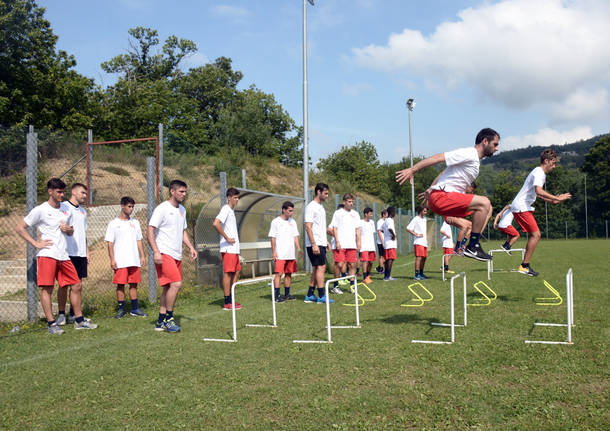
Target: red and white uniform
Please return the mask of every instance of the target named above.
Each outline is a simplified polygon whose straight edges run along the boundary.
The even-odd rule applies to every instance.
[[[534,232],[539,230],[533,214],[534,209],[533,204],[536,199],[536,186],[543,187],[547,176],[541,167],[535,167],[527,177],[521,189],[511,204],[511,210],[518,223],[525,232]]]
[[[384,238],[385,259],[396,259],[397,238],[396,233],[394,221],[393,217],[387,217],[384,222],[382,226]],[[395,233],[395,239],[392,240],[390,230]]]
[[[454,254],[454,243],[452,237],[452,230],[451,226],[445,220],[440,228],[442,245],[444,254]]]
[[[161,265],[155,264],[159,282],[161,286],[182,280],[182,247],[184,230],[187,228],[186,211],[184,207],[179,204],[178,207],[173,206],[169,201],[165,201],[156,207],[149,222],[149,226],[155,227],[155,239],[163,261]]]
[[[375,223],[372,219],[367,221],[366,222],[363,218],[360,223],[361,238],[361,242],[360,257],[362,261],[372,261],[376,260],[375,247],[375,237],[378,237],[376,228]]]
[[[67,243],[67,248],[69,256],[87,257],[86,231],[87,227],[87,214],[86,209],[79,205],[77,207],[67,200],[66,204],[71,209],[72,215],[72,225],[74,229],[73,235],[66,237]]]
[[[294,238],[299,236],[298,228],[296,222],[292,217],[286,220],[280,216],[272,220],[268,236],[275,239],[275,250],[277,255],[277,259],[275,263],[275,273],[293,273],[297,271],[296,260],[296,250]]]
[[[221,223],[221,225],[225,233],[229,238],[232,238],[236,241],[232,244],[225,239],[221,234],[220,236],[220,251],[223,263],[223,271],[229,273],[236,272],[242,268],[239,259],[240,247],[238,229],[234,210],[226,203],[221,209],[219,213],[216,217]]]
[[[356,262],[357,258],[356,230],[360,228],[360,215],[354,210],[346,211],[343,207],[334,212],[330,225],[337,229],[337,237],[341,250],[335,250],[335,261],[340,262]]]
[[[512,222],[514,217],[512,212],[509,207],[503,214],[498,223],[498,229],[502,232],[510,236],[519,236],[518,231],[512,226]]]
[[[426,217],[422,217],[418,215],[411,220],[407,227],[407,230],[410,230],[418,234],[424,235],[421,237],[414,237],[415,256],[427,257],[427,250],[428,246],[427,237],[427,221]]]

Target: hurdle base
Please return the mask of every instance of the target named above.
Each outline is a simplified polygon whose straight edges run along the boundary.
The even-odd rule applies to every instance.
[[[567,327],[568,325],[569,324],[551,323],[546,323],[538,322],[534,322],[533,326],[544,326],[563,327]],[[572,327],[574,327],[577,325],[572,324]]]
[[[228,342],[232,343],[237,342],[237,340],[229,339],[221,339],[207,338],[203,338],[203,341],[221,342]]]
[[[571,345],[575,344],[573,342],[553,341],[541,341],[529,340],[525,340],[525,343],[528,344],[556,344]]]
[[[453,344],[453,342],[449,341],[439,341],[421,340],[414,340],[410,341],[413,343],[428,344]]]
[[[431,322],[430,323],[431,326],[447,327],[451,327],[452,325],[447,323]],[[455,324],[452,326],[457,327],[465,327],[465,325],[461,324]]]
[[[314,344],[330,344],[334,343],[332,341],[324,340],[293,340],[293,343],[297,343]]]
[[[358,329],[362,327],[359,325],[355,326],[330,326],[331,329]],[[328,329],[328,326],[325,326],[325,329]]]
[[[277,325],[267,324],[245,324],[246,327],[268,327],[275,328],[279,327]]]

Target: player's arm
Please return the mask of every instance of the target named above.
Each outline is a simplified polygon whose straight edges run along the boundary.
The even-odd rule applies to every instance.
[[[423,237],[423,234],[419,234],[413,230],[408,228],[406,228],[407,232],[411,234],[412,235],[417,238],[422,237]]]
[[[377,234],[381,242],[382,245],[384,242],[384,238],[383,231],[382,229],[378,229],[377,232]]]
[[[312,250],[312,251],[315,255],[320,254],[320,251],[318,246],[315,242],[314,236],[312,228],[313,223],[311,222],[306,222],[305,225],[305,230],[311,244]]]
[[[357,227],[356,230],[356,245],[358,252],[361,248],[361,231],[360,227]]]
[[[270,237],[271,246],[272,250],[272,257],[274,261],[277,260],[276,243],[276,238],[274,237]]]
[[[301,257],[303,253],[301,248],[300,245],[299,237],[298,235],[294,237],[294,240],[295,248],[298,252]]]
[[[220,219],[216,218],[213,223],[213,226],[224,239],[231,244],[233,244],[236,242],[234,238],[230,238],[225,232],[222,226],[222,223]]]
[[[115,270],[117,269],[117,265],[114,254],[114,243],[109,241],[107,241],[107,246],[110,263],[111,268]]]
[[[443,235],[447,237],[451,236],[450,235],[450,233],[445,232],[442,230],[440,231],[441,235]]]
[[[535,186],[536,195],[543,200],[550,203],[555,204],[562,202],[571,198],[571,193],[564,193],[560,195],[554,195],[544,190],[543,187]]]
[[[194,260],[197,258],[197,253],[194,247],[193,246],[186,229],[184,229],[183,232],[183,241],[187,246],[189,249],[191,258]]]
[[[427,167],[433,166],[437,164],[445,162],[445,157],[444,153],[438,153],[438,154],[431,156],[420,161],[411,167],[396,172],[396,181],[401,185],[406,181],[412,179],[415,173]]]
[[[155,264],[162,264],[162,258],[154,235],[155,227],[149,225],[147,228],[147,238],[150,246],[153,251],[153,260]]]
[[[137,240],[137,243],[140,260],[141,266],[144,266],[146,262],[146,255],[144,252],[142,241],[143,240]]]
[[[507,205],[497,214],[494,220],[493,228],[496,230],[498,229],[498,225],[499,221],[505,212],[505,211],[510,207]]]
[[[49,248],[53,244],[52,240],[45,240],[41,239],[40,241],[35,240],[29,233],[27,230],[28,226],[25,221],[22,220],[15,228],[16,233],[20,235],[25,241],[29,243],[37,249]]]
[[[69,236],[72,236],[74,232],[74,228],[66,223],[60,222],[60,230],[64,233]]]
[[[335,241],[336,250],[338,251],[341,250],[341,246],[338,237],[338,228],[334,226],[333,227],[333,232],[332,236],[334,237]]]
[[[389,228],[388,231],[390,232],[392,241],[394,241],[396,238],[396,236],[393,230],[394,229]]]

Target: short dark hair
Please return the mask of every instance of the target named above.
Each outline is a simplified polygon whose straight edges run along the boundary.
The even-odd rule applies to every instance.
[[[120,201],[120,205],[123,206],[130,204],[135,205],[135,200],[132,198],[128,196],[123,196]]]
[[[345,205],[342,203],[341,203],[337,205],[337,210],[340,209],[344,208]]]
[[[475,145],[480,144],[483,140],[487,139],[489,141],[488,142],[492,140],[497,136],[499,140],[500,136],[499,133],[494,130],[490,128],[483,128],[477,135],[475,141]]]
[[[363,214],[367,215],[366,214],[373,212],[372,208],[368,207],[366,207],[365,209],[364,207]]]
[[[541,153],[540,158],[540,163],[543,164],[545,160],[552,160],[557,159],[557,155],[555,151],[551,149],[546,149]]]
[[[294,208],[294,204],[293,203],[289,201],[285,201],[282,205],[282,210],[284,210],[290,208]]]
[[[396,213],[396,208],[393,206],[389,206],[387,209],[388,216],[390,217],[394,217]]]
[[[351,199],[352,199],[353,201],[354,197],[351,193],[347,193],[343,195],[343,201],[345,201]]]
[[[169,190],[174,190],[180,187],[187,187],[187,185],[184,181],[176,179],[175,179],[171,181],[169,186]]]
[[[382,209],[381,214],[382,218],[383,216],[388,214],[387,209]]]
[[[427,206],[422,204],[417,207],[416,206],[416,211],[418,215],[421,214],[422,211],[427,208]]]
[[[81,187],[85,189],[86,190],[88,190],[87,186],[84,184],[80,183],[76,182],[78,183],[74,183],[71,187],[71,191],[79,187]]]
[[[54,189],[52,190],[61,189],[65,189],[66,185],[61,179],[57,178],[51,178],[47,183],[47,189]]]
[[[321,192],[323,192],[325,190],[329,190],[329,186],[327,184],[323,183],[317,183],[314,189],[314,194],[317,195],[319,190]]]
[[[239,196],[240,193],[238,189],[231,187],[232,188],[228,188],[226,192],[226,196],[229,197],[235,196]]]

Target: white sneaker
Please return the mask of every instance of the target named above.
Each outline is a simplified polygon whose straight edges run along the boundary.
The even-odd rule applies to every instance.
[[[86,320],[85,320],[81,323],[75,322],[74,325],[74,329],[78,330],[85,329],[95,329],[99,326],[96,324],[91,323],[87,318]]]
[[[75,323],[75,316],[71,315],[68,319],[68,323],[73,324]],[[90,319],[85,317],[84,320],[88,322],[92,322],[91,321]]]
[[[56,320],[56,324],[59,326],[62,326],[66,324],[66,318],[65,314],[59,314]]]
[[[65,333],[65,331],[56,324],[54,324],[48,327],[48,333],[56,335]]]
[[[331,293],[338,294],[343,294],[343,291],[337,286],[335,287],[333,287],[330,291]]]

